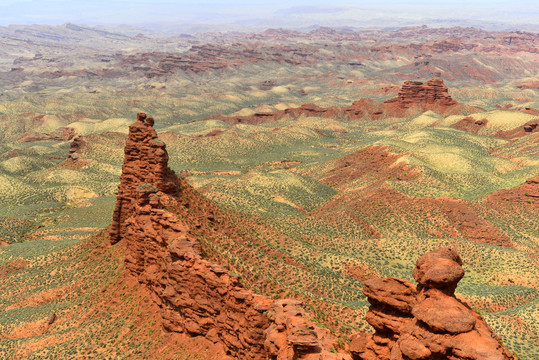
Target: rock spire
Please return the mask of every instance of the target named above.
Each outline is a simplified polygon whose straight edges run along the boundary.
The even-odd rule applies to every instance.
[[[157,134],[153,127],[154,121],[152,117],[147,117],[145,113],[138,113],[136,122],[129,126],[129,134],[124,151],[125,155],[115,209],[114,209],[112,226],[110,234],[110,239],[112,244],[118,243],[126,232],[124,228],[127,219],[134,214],[134,207],[137,194],[137,189],[142,183],[152,186],[169,195],[173,195],[178,193],[180,186],[178,179],[172,170],[168,168],[168,156],[165,143],[158,139]]]

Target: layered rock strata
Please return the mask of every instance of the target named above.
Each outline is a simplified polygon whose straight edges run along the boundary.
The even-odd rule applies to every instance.
[[[437,105],[440,107],[450,107],[459,104],[449,96],[448,89],[441,79],[434,78],[430,80],[425,84],[421,82],[413,81],[405,81],[401,89],[396,97],[385,102],[387,104],[397,104],[402,108],[407,109],[416,104],[431,105],[429,106]]]
[[[376,279],[367,280],[363,290],[371,305],[366,317],[367,322],[376,330],[374,334],[361,333],[352,337],[351,350],[354,360],[372,360],[438,359],[457,360],[495,360],[516,359],[502,344],[500,338],[493,333],[481,316],[464,303],[455,297],[454,291],[464,275],[461,257],[452,248],[440,248],[424,255],[418,259],[413,274],[417,287],[406,280],[394,278]]]
[[[215,343],[224,359],[321,360],[351,360],[349,355],[335,353],[333,346],[337,339],[326,330],[316,327],[309,319],[300,302],[292,300],[275,301],[244,288],[238,276],[231,273],[224,267],[213,263],[203,258],[200,242],[191,228],[174,213],[175,209],[188,207],[194,210],[207,200],[194,197],[195,192],[189,185],[175,175],[167,166],[168,156],[164,144],[158,139],[151,120],[139,113],[137,122],[131,125],[125,151],[125,158],[110,237],[113,244],[121,240],[126,242],[125,264],[128,277],[133,277],[150,289],[154,301],[161,309],[161,315],[164,328],[169,331],[185,333],[192,336],[202,336]]]

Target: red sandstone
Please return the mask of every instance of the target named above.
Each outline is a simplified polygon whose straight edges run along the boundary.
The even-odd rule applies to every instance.
[[[366,281],[363,291],[371,304],[366,319],[375,330],[374,334],[361,333],[352,337],[351,350],[354,359],[361,360],[443,359],[452,360],[517,360],[502,344],[500,340],[491,330],[481,316],[464,303],[454,296],[454,292],[458,282],[464,275],[461,257],[452,248],[440,248],[424,255],[418,259],[413,274],[414,278],[418,283],[417,287],[406,280],[394,278],[381,279],[377,278]]]
[[[480,316],[455,297],[454,292],[458,282],[464,275],[460,256],[451,248],[441,248],[426,254],[417,260],[413,275],[418,287],[406,280],[395,278],[365,280],[364,292],[371,304],[366,320],[376,329],[374,334],[359,333],[352,337],[350,347],[351,354],[337,353],[334,347],[336,339],[328,330],[317,327],[310,319],[299,301],[286,299],[275,301],[243,287],[238,276],[229,272],[226,267],[215,264],[203,258],[201,246],[196,234],[185,221],[174,214],[174,209],[206,207],[208,202],[168,168],[168,157],[164,143],[158,139],[151,120],[141,113],[131,127],[125,150],[125,158],[110,237],[113,244],[121,240],[125,242],[126,251],[125,258],[126,276],[139,282],[149,289],[154,303],[159,307],[163,325],[167,331],[203,337],[215,344],[223,359],[324,360],[398,360],[411,359],[484,360],[515,360]],[[218,215],[211,214],[213,221],[219,223]]]
[[[191,196],[196,193],[186,182],[176,176],[167,166],[168,156],[164,144],[160,140],[144,114],[139,114],[137,122],[131,125],[125,151],[125,159],[110,236],[112,244],[121,240],[126,242],[125,264],[128,277],[133,277],[150,289],[154,302],[160,307],[163,324],[166,330],[196,336],[203,336],[222,349],[223,359],[328,360],[350,360],[350,355],[335,353],[333,345],[337,340],[328,330],[319,328],[312,322],[299,301],[291,300],[275,301],[244,288],[238,276],[230,273],[226,268],[203,259],[200,243],[194,232],[175,215],[167,210],[185,206],[196,207],[196,199],[184,199],[183,196]],[[200,203],[207,201],[200,197]]]

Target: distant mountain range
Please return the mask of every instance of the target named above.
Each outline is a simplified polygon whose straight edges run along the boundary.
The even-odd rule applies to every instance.
[[[472,6],[461,1],[454,1],[449,4],[435,4],[419,0],[409,2],[405,5],[398,1],[383,1],[373,5],[359,5],[344,1],[328,6],[319,1],[313,0],[310,5],[295,6],[293,1],[275,1],[268,3],[251,3],[239,0],[228,3],[207,0],[191,4],[162,0],[158,2],[147,3],[143,1],[130,2],[128,6],[122,2],[113,2],[100,0],[91,2],[43,0],[45,1],[5,1],[0,4],[0,25],[19,24],[39,24],[56,25],[69,22],[91,25],[100,25],[113,26],[123,24],[165,32],[169,34],[202,32],[222,30],[245,31],[260,31],[269,27],[280,27],[294,29],[300,29],[315,26],[350,26],[361,29],[369,28],[380,29],[416,25],[426,25],[438,27],[459,26],[472,26],[490,30],[514,30],[539,31],[539,8],[530,1],[518,0],[510,3],[497,1],[492,2],[476,1]]]

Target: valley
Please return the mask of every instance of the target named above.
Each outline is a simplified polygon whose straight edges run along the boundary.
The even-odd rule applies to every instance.
[[[351,30],[324,28],[308,31],[271,29],[258,33],[212,33],[170,36],[109,31],[68,24],[54,27],[34,26],[1,28],[0,83],[0,269],[0,355],[1,359],[146,358],[157,352],[164,358],[214,359],[223,349],[214,338],[171,331],[162,315],[163,303],[155,301],[155,281],[129,277],[129,245],[120,239],[112,246],[109,225],[129,219],[117,216],[113,222],[129,130],[139,112],[155,118],[156,146],[166,148],[168,165],[180,178],[172,191],[181,205],[168,208],[191,231],[188,239],[199,242],[201,258],[234,274],[246,289],[274,301],[303,301],[313,324],[328,331],[335,339],[334,351],[348,354],[353,333],[372,330],[365,318],[370,303],[361,289],[369,279],[396,277],[412,281],[417,258],[439,247],[450,247],[459,253],[465,274],[455,294],[482,317],[507,348],[521,360],[539,357],[539,225],[539,157],[538,34],[522,32],[493,32],[472,28],[443,28],[411,27],[394,30]]]

